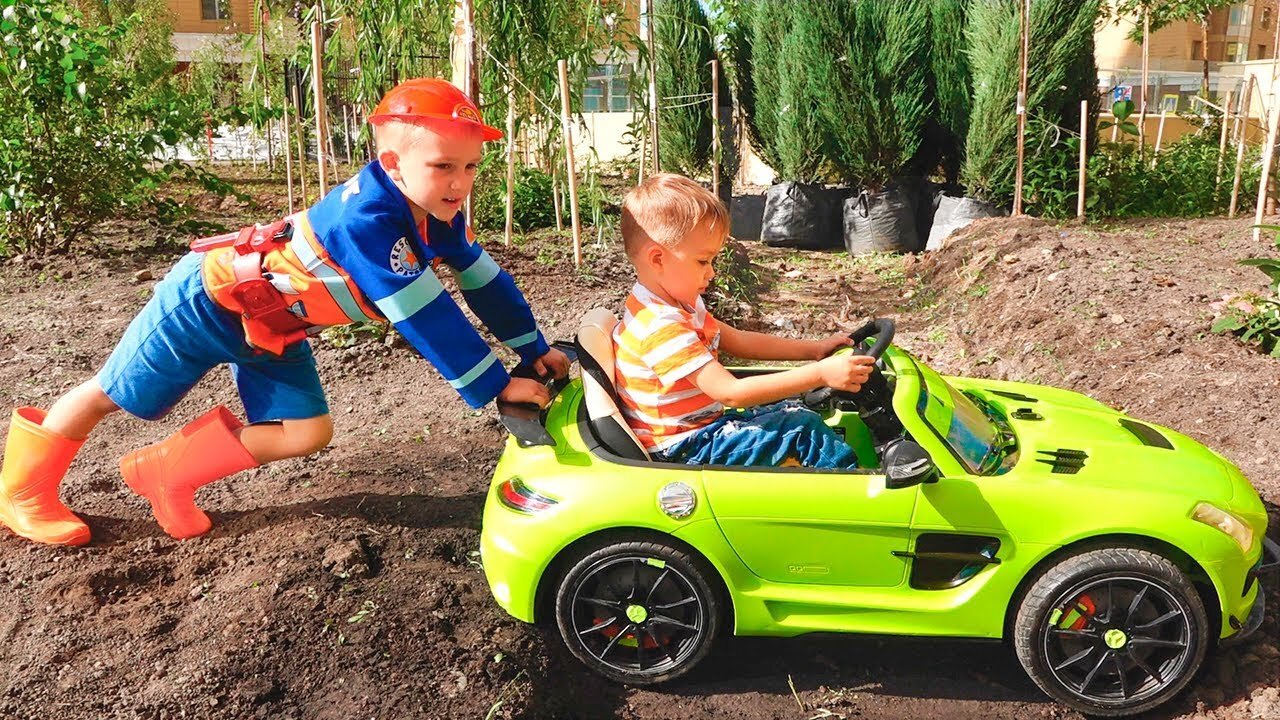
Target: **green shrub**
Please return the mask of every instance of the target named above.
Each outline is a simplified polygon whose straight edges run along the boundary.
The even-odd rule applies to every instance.
[[[709,101],[692,97],[711,93],[711,70],[708,63],[715,57],[711,42],[711,32],[705,12],[697,0],[655,0],[656,85],[658,98],[664,98],[659,116],[660,153],[663,169],[696,177],[710,167],[712,122]]]
[[[754,107],[743,107],[753,144],[766,164],[780,172],[782,164],[777,145],[779,112],[782,105],[782,77],[781,66],[783,59],[782,42],[787,29],[793,25],[793,3],[789,0],[747,0],[750,6],[749,17],[751,25],[750,42],[750,80],[753,91]]]
[[[1019,0],[974,0],[970,6],[966,34],[974,91],[961,180],[972,196],[1000,205],[1012,202],[1016,167],[1017,101],[1019,81],[1020,36],[1019,29]],[[1031,117],[1070,128],[1079,127],[1079,101],[1096,98],[1096,72],[1093,56],[1095,23],[1099,12],[1099,0],[1034,0],[1032,5],[1027,104]]]
[[[5,47],[0,52],[0,81],[7,89],[0,107],[0,244],[21,252],[65,251],[85,231],[104,219],[145,203],[168,175],[179,169],[176,165],[152,168],[152,155],[162,143],[174,144],[200,127],[189,101],[172,84],[172,51],[160,52],[156,43],[139,40],[163,33],[167,49],[168,32],[152,3],[114,23],[90,24],[62,4],[0,0],[0,29]]]
[[[928,95],[935,109],[926,122],[919,163],[926,174],[938,166],[949,184],[957,183],[968,128],[972,85],[968,58],[965,52],[964,33],[968,0],[933,0],[925,4],[928,8]]]
[[[811,183],[821,181],[828,140],[820,118],[823,98],[814,92],[815,84],[808,58],[814,52],[813,43],[821,41],[821,37],[812,16],[807,13],[798,13],[795,19],[796,24],[783,39],[781,47],[779,92],[777,97],[776,136],[773,143],[778,162],[774,167],[784,181]]]
[[[1256,267],[1270,278],[1269,296],[1252,293],[1225,298],[1219,306],[1221,315],[1212,327],[1212,332],[1230,332],[1236,334],[1243,342],[1257,345],[1262,351],[1280,359],[1280,258],[1252,258],[1239,261],[1243,264]],[[1270,230],[1280,230],[1277,226],[1263,226]],[[1280,249],[1280,240],[1276,244]]]
[[[536,168],[517,165],[515,189],[513,200],[513,224],[516,230],[522,232],[555,225],[551,175]],[[472,196],[473,225],[478,229],[499,230],[505,229],[506,164],[504,155],[500,151],[485,155]]]

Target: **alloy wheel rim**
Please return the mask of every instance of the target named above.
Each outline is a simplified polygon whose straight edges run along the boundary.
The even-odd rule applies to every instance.
[[[1181,680],[1198,646],[1187,606],[1159,583],[1144,577],[1120,575],[1086,581],[1057,597],[1041,632],[1041,648],[1048,670],[1062,688],[1077,698],[1104,705],[1136,705],[1166,690]]]
[[[597,662],[621,674],[643,676],[665,673],[678,666],[697,650],[707,631],[706,610],[694,584],[683,572],[662,560],[642,555],[625,555],[602,559],[586,570],[575,585],[571,601],[571,628],[577,643]]]

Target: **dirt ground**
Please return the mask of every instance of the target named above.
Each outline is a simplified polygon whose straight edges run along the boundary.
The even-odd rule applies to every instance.
[[[115,463],[123,453],[164,436],[220,401],[240,410],[225,369],[208,377],[168,419],[154,424],[113,416],[92,436],[63,484],[63,497],[92,527],[94,542],[82,549],[53,549],[0,535],[0,718],[125,718],[1018,718],[1079,718],[1039,693],[1003,644],[822,636],[785,640],[729,639],[688,679],[652,690],[616,686],[586,673],[548,628],[529,627],[506,616],[491,599],[478,564],[479,523],[485,490],[504,437],[491,410],[474,412],[398,339],[348,332],[314,344],[338,428],[331,446],[313,458],[277,463],[206,487],[198,498],[217,524],[210,536],[182,543],[166,537],[120,480]],[[1232,290],[1263,287],[1263,275],[1234,261],[1269,251],[1251,241],[1247,221],[1203,220],[1060,227],[1024,219],[985,221],[929,257],[849,257],[744,245],[761,287],[744,303],[725,301],[722,308],[745,326],[798,335],[824,333],[875,314],[897,317],[900,343],[946,372],[1045,383],[1079,390],[1142,418],[1179,429],[1223,452],[1249,475],[1274,511],[1280,492],[1280,363],[1210,331],[1213,303]],[[90,250],[70,258],[13,260],[0,267],[0,407],[42,405],[94,372],[180,250],[135,222],[103,227]],[[585,270],[574,271],[563,234],[543,233],[509,247],[489,238],[489,251],[523,286],[548,336],[569,339],[580,313],[596,305],[618,306],[632,279],[611,232],[606,248],[589,242]],[[1216,655],[1187,693],[1151,717],[1280,718],[1280,596],[1271,594],[1267,621],[1254,640]],[[251,186],[263,205],[208,201],[204,219],[228,223],[265,218],[280,202],[278,186]]]

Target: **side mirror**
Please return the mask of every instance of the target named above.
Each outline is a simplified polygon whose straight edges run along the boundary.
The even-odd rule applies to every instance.
[[[882,455],[882,464],[886,474],[886,488],[891,489],[902,489],[920,484],[937,482],[940,476],[939,471],[923,448],[913,441],[904,439],[897,439],[889,443]]]

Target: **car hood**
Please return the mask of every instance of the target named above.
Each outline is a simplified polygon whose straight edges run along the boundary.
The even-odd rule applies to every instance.
[[[1182,494],[1194,499],[1228,504],[1235,493],[1237,469],[1218,454],[1181,433],[1124,415],[1082,394],[1054,388],[990,381],[969,381],[965,389],[975,390],[1007,416],[1018,441],[1018,457],[1012,472],[1024,477],[1051,476],[1054,480],[1104,486],[1145,487],[1153,491]]]

